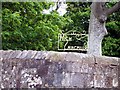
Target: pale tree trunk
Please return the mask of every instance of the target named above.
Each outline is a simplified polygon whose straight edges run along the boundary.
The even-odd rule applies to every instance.
[[[92,12],[91,13],[89,27],[88,43],[88,54],[98,55],[102,55],[101,46],[102,41],[104,37],[107,33],[107,31],[105,27],[105,21],[104,23],[100,23],[97,18],[96,18]]]
[[[89,32],[88,39],[88,52],[86,53],[94,55],[100,55],[98,56],[102,55],[102,41],[104,37],[107,33],[107,31],[105,25],[105,21],[107,20],[107,16],[111,14],[120,8],[120,2],[119,2],[111,8],[109,9],[105,8],[105,2],[94,2],[93,4],[92,2],[91,8],[91,12],[89,26],[89,30],[88,34]]]

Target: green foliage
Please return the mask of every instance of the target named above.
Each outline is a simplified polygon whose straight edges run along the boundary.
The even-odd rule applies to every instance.
[[[103,43],[103,49],[102,47],[103,51],[103,54],[109,56],[107,55],[112,56],[120,57],[120,52],[119,54],[120,50],[120,12],[119,11],[115,13],[114,13],[108,17],[108,20],[106,24],[107,29],[108,33],[108,35],[104,38]]]
[[[113,38],[109,36],[105,38],[103,44],[104,45],[103,50],[103,54],[109,56],[107,55],[112,56],[114,56],[119,57],[120,53],[119,54],[120,50],[120,45],[119,47],[120,43],[120,39]]]
[[[2,10],[2,42],[3,49],[16,49],[14,50],[18,49],[22,50],[26,49],[39,50],[57,50],[58,33],[61,32],[62,28],[70,21],[68,19],[60,16],[55,12],[51,13],[53,14],[46,15],[42,14],[42,10],[45,9],[49,8],[49,7],[51,3],[39,2],[18,2],[14,3],[10,2],[5,2],[7,3],[3,3]]]
[[[75,30],[80,32],[84,32],[88,33],[88,31],[89,21],[88,21],[90,18],[90,4],[92,3],[75,2],[77,3],[73,2],[69,2],[71,3],[67,3],[68,7],[67,11],[68,11],[67,15],[64,17],[69,17],[71,20],[71,22],[65,27],[64,28],[65,31]]]
[[[54,10],[51,14],[47,15],[42,14],[43,9],[48,9],[51,3],[41,2],[6,2],[2,3],[2,48],[5,49],[11,49],[15,50],[19,49],[22,50],[26,49],[39,50],[57,50],[58,36],[59,33],[61,32],[76,31],[84,33],[88,33],[88,29],[90,16],[90,4],[92,3],[76,2],[67,2],[68,8],[67,7],[67,12],[63,17],[58,15],[59,14],[55,11]],[[108,35],[106,36],[105,37],[103,41],[103,46],[102,51],[103,49],[103,54],[106,55],[120,57],[120,31],[120,13],[119,11],[109,16],[107,21],[106,26],[108,31]],[[107,7],[111,7],[115,4],[113,3],[107,3]],[[64,43],[60,43],[60,47],[62,47]],[[71,43],[75,43],[77,42],[73,42]],[[86,41],[83,42],[87,42],[87,39]]]
[[[89,21],[90,17],[90,4],[92,3],[77,2],[67,2],[68,7],[67,9],[67,13],[65,15],[66,18],[70,18],[69,21],[70,19],[70,23],[66,25],[63,29],[64,31],[62,32],[67,32],[74,31],[78,32],[82,34],[88,34]],[[80,37],[79,40],[75,39],[72,41],[70,41],[69,40],[68,45],[73,46],[79,46],[82,48],[80,49],[85,48],[86,48],[87,40],[86,38],[80,40]],[[81,50],[80,52],[82,52]]]

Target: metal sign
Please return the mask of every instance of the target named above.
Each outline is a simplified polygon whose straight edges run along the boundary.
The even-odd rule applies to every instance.
[[[88,35],[87,34],[83,34],[79,32],[75,31],[70,31],[66,33],[60,33],[58,36],[58,50],[77,50],[86,51],[87,49],[87,41]]]

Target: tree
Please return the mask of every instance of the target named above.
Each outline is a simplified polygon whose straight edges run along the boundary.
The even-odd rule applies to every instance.
[[[71,30],[75,30],[81,32],[86,31],[84,32],[88,33],[88,29],[90,16],[90,12],[91,8],[90,9],[91,2],[87,3],[83,2],[67,2],[68,7],[67,10],[67,14],[65,14],[65,17],[67,17],[71,18],[72,22],[67,25],[69,26],[65,26],[63,30],[65,30],[65,32]],[[119,11],[115,13],[108,16],[108,18],[106,22],[106,26],[108,33],[103,39],[102,46],[102,51],[101,51],[103,55],[109,56],[113,56],[118,57],[120,56],[120,46],[119,48],[120,44],[120,37],[119,39],[120,35],[120,13]],[[109,8],[115,5],[116,2],[107,2],[106,5],[106,7],[110,7]],[[86,42],[87,44],[87,41]]]
[[[41,13],[44,9],[49,9],[51,4],[54,6],[54,3],[38,2],[2,2],[2,47],[3,49],[24,50],[24,49],[31,50],[53,50],[57,51],[58,50],[57,45],[57,41],[58,41],[57,37],[60,32],[64,30],[64,32],[75,30],[79,32],[84,32],[88,33],[88,29],[90,16],[90,12],[91,8],[90,9],[91,2],[87,3],[83,2],[68,2],[66,3],[68,7],[67,9],[67,13],[63,16],[59,16],[59,15],[56,11],[52,11],[51,13],[46,15]],[[106,22],[106,26],[108,33],[103,39],[102,48],[103,55],[115,56],[119,57],[120,55],[120,37],[120,12],[116,12],[116,13],[109,15],[107,20]],[[112,3],[109,2],[105,4],[105,5],[110,8],[111,7],[116,3],[110,2]],[[87,39],[85,42],[87,43]],[[61,45],[62,47],[62,42]]]
[[[101,46],[102,41],[105,35],[107,35],[107,33],[108,33],[106,28],[105,25],[106,21],[108,16],[116,11],[120,8],[120,2],[116,3],[113,7],[109,8],[106,8],[105,3],[106,2],[93,2],[91,6],[91,13],[90,18],[89,29],[88,44],[88,54],[98,55],[102,55],[102,51]]]
[[[61,31],[64,26],[68,23],[69,23],[69,20],[66,18],[59,16],[56,12],[52,12],[52,13],[47,15],[43,14],[42,13],[43,9],[48,9],[51,4],[53,4],[54,3],[38,2],[3,2],[2,5],[2,48],[5,49],[22,50],[57,50],[57,40],[58,35]]]

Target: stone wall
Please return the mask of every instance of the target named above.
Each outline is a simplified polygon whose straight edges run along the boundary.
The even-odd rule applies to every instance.
[[[6,51],[1,50],[0,53],[1,57],[0,60],[0,64],[2,77],[0,78],[1,88],[42,88],[46,87],[63,88],[75,88],[73,87],[80,88],[116,88],[119,86],[118,79],[118,67],[119,63],[118,62],[118,58],[108,57],[103,56],[101,57],[80,53],[70,52],[64,52],[44,51],[34,51],[30,50],[26,51],[27,50],[21,51],[14,51],[10,50]]]

